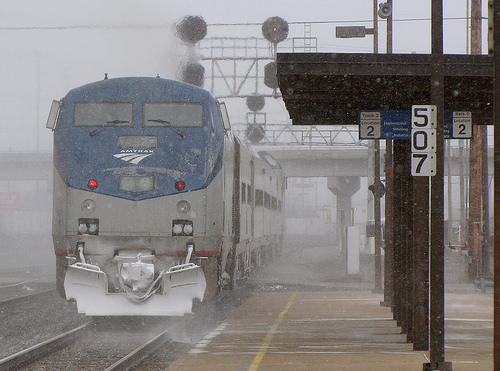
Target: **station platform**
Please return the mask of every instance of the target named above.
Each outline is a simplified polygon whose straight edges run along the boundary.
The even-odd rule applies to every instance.
[[[257,292],[234,312],[232,316],[198,342],[186,356],[171,364],[167,371],[196,370],[338,370],[362,371],[381,370],[421,370],[430,357],[428,352],[414,351],[393,320],[390,308],[379,306],[383,296],[369,291],[321,291],[295,291]],[[469,370],[478,371],[493,369],[492,345],[492,296],[474,293],[459,294],[451,293],[446,296],[446,361],[451,363],[455,371]]]
[[[373,256],[361,257],[359,275],[345,276],[341,263],[339,248],[329,240],[293,237],[285,241],[282,259],[258,271],[247,280],[252,289],[250,297],[214,330],[195,343],[190,352],[170,365],[167,371],[204,370],[255,370],[276,371],[280,370],[391,371],[422,371],[424,363],[429,362],[429,352],[415,351],[397,325],[390,308],[380,306],[384,295],[373,293],[374,283]],[[464,279],[461,255],[448,250],[445,265],[445,357],[447,362],[452,362],[453,371],[491,371],[493,367],[493,292],[484,293]]]

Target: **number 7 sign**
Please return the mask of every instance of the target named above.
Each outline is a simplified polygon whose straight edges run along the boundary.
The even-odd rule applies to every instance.
[[[411,176],[434,176],[436,173],[436,157],[434,153],[411,153]]]

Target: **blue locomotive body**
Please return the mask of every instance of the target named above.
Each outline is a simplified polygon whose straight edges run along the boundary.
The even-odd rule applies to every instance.
[[[60,295],[76,301],[80,312],[90,315],[181,315],[191,311],[193,299],[210,299],[223,286],[231,287],[237,280],[259,266],[281,246],[282,221],[283,175],[278,167],[254,154],[233,136],[217,102],[208,91],[184,83],[157,78],[134,78],[105,79],[71,90],[58,105],[58,114],[51,114],[54,120],[54,184],[53,237],[56,256],[56,281]]]

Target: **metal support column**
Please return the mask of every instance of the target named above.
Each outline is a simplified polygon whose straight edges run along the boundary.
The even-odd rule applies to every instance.
[[[413,182],[413,213],[414,217],[413,230],[414,281],[413,289],[414,305],[414,315],[413,319],[414,325],[413,350],[425,351],[429,350],[429,177],[414,177]]]
[[[393,144],[392,140],[386,140],[385,163],[386,194],[385,197],[385,232],[384,239],[385,243],[384,268],[384,300],[381,304],[382,306],[391,307],[393,284],[393,228],[393,152]],[[392,14],[387,19],[387,29],[386,54],[392,54],[393,38],[393,19]],[[392,7],[392,0],[388,0],[387,3]]]
[[[414,298],[413,293],[414,279],[413,275],[414,271],[413,246],[413,195],[413,178],[411,175],[411,142],[405,139],[405,157],[404,180],[405,187],[404,192],[404,200],[403,204],[404,216],[402,220],[404,224],[405,237],[404,248],[404,290],[403,294],[404,298],[404,320],[402,326],[402,332],[407,335],[407,342],[413,343],[413,316]]]
[[[385,244],[384,253],[384,300],[381,304],[381,306],[388,307],[392,307],[393,289],[393,265],[394,243],[394,229],[393,225],[394,215],[393,201],[394,195],[394,179],[393,156],[393,140],[386,140],[385,163],[385,175],[386,183],[385,206],[385,219],[384,238]]]
[[[436,175],[431,178],[431,216],[430,257],[430,363],[424,364],[423,370],[452,370],[451,363],[445,361],[444,341],[445,337],[444,326],[444,207],[444,139],[443,131],[444,121],[444,74],[443,51],[443,0],[432,0],[431,6],[432,18],[431,22],[432,50],[431,95],[431,102],[437,107],[436,154]]]
[[[375,243],[375,252],[374,256],[375,276],[375,286],[373,292],[376,293],[382,293],[382,282],[381,249],[382,242],[381,229],[381,198],[378,192],[374,192],[374,211],[375,237],[374,235]],[[374,185],[380,184],[380,143],[377,139],[374,144],[375,144],[374,153]]]
[[[401,327],[401,318],[402,296],[403,289],[402,286],[402,249],[404,238],[402,224],[398,222],[393,225],[393,263],[392,267],[393,275],[392,302],[393,319],[397,321],[397,325]],[[393,159],[394,163],[393,192],[393,219],[397,221],[401,221],[403,217],[402,211],[403,207],[403,201],[402,196],[403,190],[402,186],[403,170],[403,160],[405,148],[404,144],[402,140],[393,141]]]
[[[496,134],[494,137],[494,165],[495,169],[494,176],[494,217],[495,231],[500,231],[500,137],[500,45],[500,1],[495,1],[493,6],[494,20],[494,101],[494,129]],[[500,233],[495,233],[494,238],[494,333],[494,371],[500,371]]]
[[[374,193],[374,219],[375,229],[374,244],[375,250],[374,254],[375,286],[373,292],[380,293],[382,292],[382,280],[381,249],[382,245],[381,230],[381,201],[379,196]],[[376,140],[374,144],[374,184],[380,183],[380,141]],[[373,0],[373,22],[374,36],[373,53],[378,54],[378,0]]]

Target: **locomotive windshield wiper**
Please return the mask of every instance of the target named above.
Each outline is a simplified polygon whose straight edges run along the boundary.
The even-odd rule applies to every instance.
[[[120,124],[130,123],[128,122],[130,121],[117,120],[113,120],[111,121],[107,121],[106,123],[112,125],[108,125],[100,127],[94,130],[89,133],[90,136],[94,136],[95,135],[105,128],[108,127],[116,127]]]
[[[170,122],[165,120],[159,119],[149,119],[148,122],[154,122],[159,123],[167,127],[172,129],[184,139],[186,137],[186,133],[185,133],[176,127],[172,126]]]

